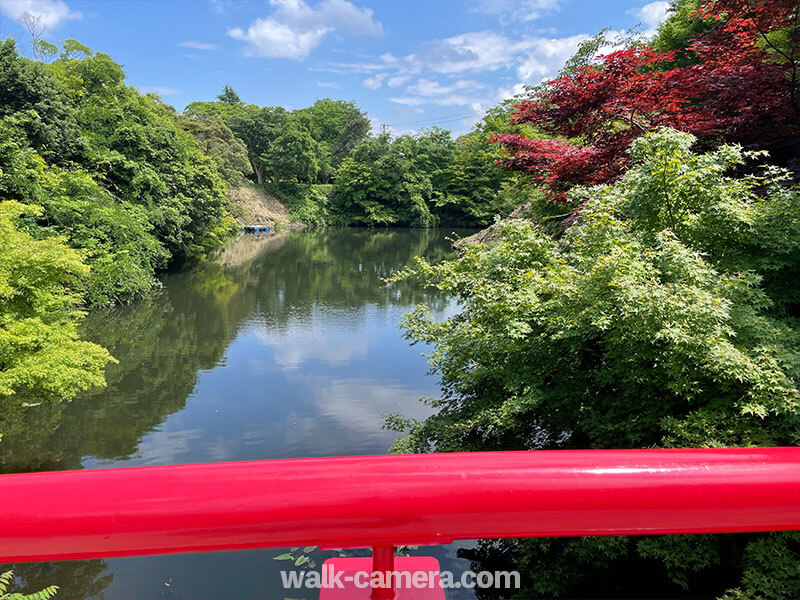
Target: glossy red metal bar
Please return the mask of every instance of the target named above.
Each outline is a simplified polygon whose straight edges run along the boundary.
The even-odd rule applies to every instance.
[[[446,543],[458,539],[550,536],[731,532],[800,529],[800,448],[566,451],[500,452],[319,458],[5,475],[0,477],[0,561],[33,561],[296,546],[353,547]]]

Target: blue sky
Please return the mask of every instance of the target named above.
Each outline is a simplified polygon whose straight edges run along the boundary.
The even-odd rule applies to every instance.
[[[486,110],[527,83],[534,84],[555,74],[581,41],[606,26],[622,31],[639,23],[650,32],[665,15],[667,1],[617,0],[0,0],[0,17],[4,33],[16,35],[27,52],[27,39],[16,19],[25,11],[40,15],[48,27],[43,37],[55,43],[65,38],[76,38],[96,51],[106,52],[125,67],[128,84],[156,93],[179,110],[193,100],[212,100],[225,83],[233,86],[247,103],[301,108],[325,97],[355,101],[377,124],[388,123],[396,134],[435,124],[462,133]]]

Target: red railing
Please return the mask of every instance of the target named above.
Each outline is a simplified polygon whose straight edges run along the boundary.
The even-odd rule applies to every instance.
[[[800,529],[800,448],[496,452],[299,459],[5,475],[0,477],[0,562],[37,561],[290,546],[357,547],[448,543],[455,539],[553,536],[733,532]]]

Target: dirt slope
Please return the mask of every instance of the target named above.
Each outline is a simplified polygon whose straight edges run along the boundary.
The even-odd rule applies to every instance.
[[[228,195],[231,207],[231,213],[240,225],[269,225],[273,228],[294,229],[301,229],[305,227],[302,223],[291,223],[289,213],[285,206],[275,197],[267,195],[261,190],[251,186],[242,186],[228,190]]]

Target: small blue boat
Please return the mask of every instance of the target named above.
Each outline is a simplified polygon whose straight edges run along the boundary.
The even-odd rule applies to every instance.
[[[266,225],[244,225],[244,231],[248,233],[266,233],[270,232],[270,227]]]

